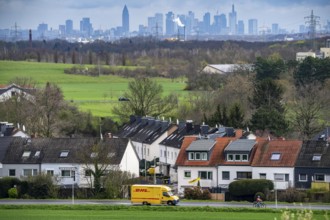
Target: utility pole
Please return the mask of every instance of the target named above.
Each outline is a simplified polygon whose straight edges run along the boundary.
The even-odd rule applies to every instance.
[[[307,16],[304,18],[308,20],[304,23],[309,26],[309,34],[310,38],[312,41],[312,46],[314,51],[316,50],[315,45],[316,47],[315,43],[316,31],[316,26],[318,26],[320,25],[319,22],[320,17],[319,16],[315,16],[313,12],[313,9],[310,16]]]

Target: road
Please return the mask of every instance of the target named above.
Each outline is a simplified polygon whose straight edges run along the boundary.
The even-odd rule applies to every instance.
[[[19,199],[15,200],[11,199],[0,199],[0,205],[9,204],[23,205],[38,204],[61,205],[65,204],[70,205],[70,204],[91,205],[131,205],[130,200],[46,200],[39,200]],[[204,206],[219,207],[244,207],[248,208],[252,207],[252,204],[247,202],[245,203],[239,202],[241,203],[229,202],[214,202],[210,201],[204,202],[197,202],[181,201],[177,206],[190,207],[200,207]],[[330,205],[326,204],[325,205],[319,204],[308,204],[306,203],[301,205],[299,204],[278,204],[270,203],[272,204],[267,204],[267,208],[274,208],[282,209],[286,208],[293,209],[297,209],[304,208],[302,209],[323,210],[330,210]]]

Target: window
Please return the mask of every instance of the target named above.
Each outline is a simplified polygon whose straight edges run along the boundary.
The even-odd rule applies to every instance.
[[[107,156],[109,158],[111,158],[115,156],[115,153],[113,152],[109,152]]]
[[[40,155],[40,151],[36,151],[34,157],[39,157]]]
[[[23,176],[33,176],[37,175],[37,169],[23,169]]]
[[[323,155],[319,154],[314,154],[312,160],[313,161],[320,161],[321,160],[321,156]]]
[[[90,169],[86,169],[85,171],[85,175],[86,177],[90,177],[92,173],[92,170]]]
[[[315,181],[320,181],[324,182],[325,180],[325,175],[323,174],[315,174]]]
[[[242,157],[242,161],[248,161],[248,155],[247,154],[243,154]]]
[[[248,154],[227,154],[227,161],[248,161]]]
[[[188,159],[191,160],[207,160],[207,153],[205,152],[189,152],[188,155]]]
[[[29,157],[31,153],[31,151],[24,151],[22,157]]]
[[[272,153],[271,158],[271,160],[279,160],[281,155],[280,153]]]
[[[162,150],[160,150],[160,157],[162,157]]]
[[[9,176],[16,176],[16,170],[14,169],[9,169]]]
[[[222,174],[222,179],[225,180],[229,180],[230,178],[230,172],[228,171],[223,171]]]
[[[274,174],[274,180],[277,181],[289,181],[289,174]]]
[[[184,171],[184,177],[187,178],[191,178],[191,171]]]
[[[61,170],[61,176],[64,177],[71,177],[71,170]]]
[[[237,172],[237,179],[252,179],[252,172]]]
[[[61,151],[60,156],[62,158],[66,158],[68,156],[69,152],[70,151]]]
[[[307,182],[308,179],[306,178],[308,177],[307,174],[299,174],[299,181],[302,182]]]
[[[260,179],[266,179],[266,173],[260,173],[259,176]]]
[[[54,170],[48,170],[46,171],[47,175],[52,176],[54,176]]]
[[[201,179],[205,179],[212,180],[212,172],[210,171],[200,171],[199,170],[198,175]]]

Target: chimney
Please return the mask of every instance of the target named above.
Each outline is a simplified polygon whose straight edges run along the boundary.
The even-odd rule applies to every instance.
[[[30,28],[29,33],[29,40],[30,48],[32,48],[32,31]]]
[[[209,126],[207,125],[202,125],[201,128],[201,134],[203,135],[207,135],[208,134]]]

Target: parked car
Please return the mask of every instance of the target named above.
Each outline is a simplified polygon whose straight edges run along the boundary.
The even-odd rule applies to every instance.
[[[119,97],[118,101],[130,101],[128,98],[124,97]]]

